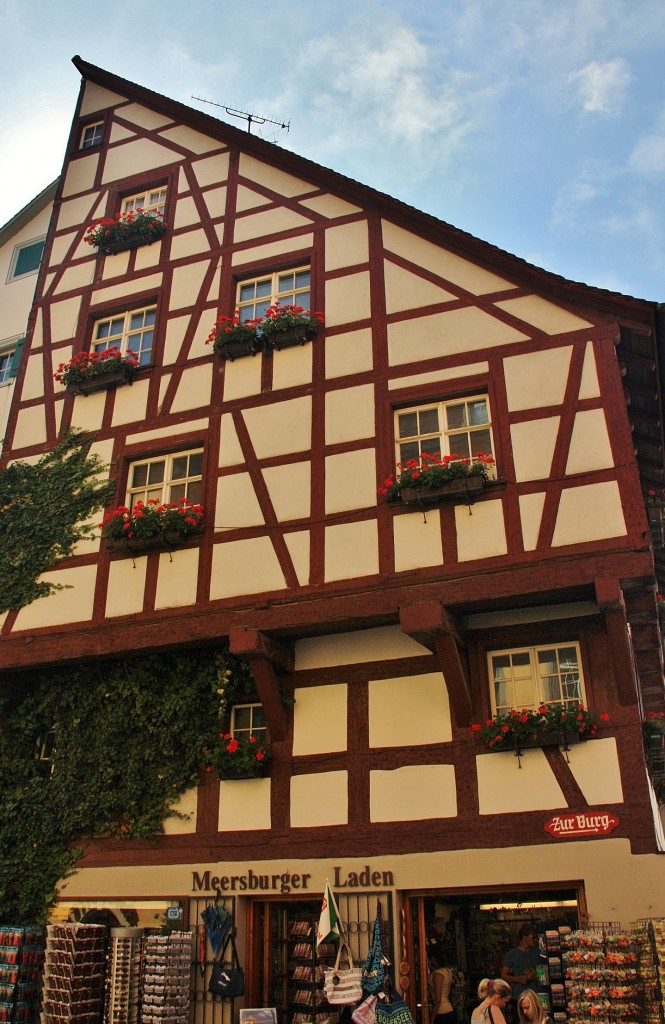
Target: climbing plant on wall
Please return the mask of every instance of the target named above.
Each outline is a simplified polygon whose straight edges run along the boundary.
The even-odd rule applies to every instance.
[[[101,459],[90,453],[93,437],[73,431],[53,450],[34,463],[14,462],[0,472],[0,612],[24,607],[36,599],[47,596],[60,586],[39,578],[41,574],[72,554],[76,542],[93,535],[98,527],[90,518],[109,502],[114,490]]]
[[[45,921],[59,882],[82,856],[88,838],[110,837],[149,840],[158,835],[181,794],[197,782],[204,752],[219,742],[220,688],[234,686],[234,677],[241,679],[240,688],[246,687],[246,667],[222,648],[193,650],[57,668],[17,679],[26,688],[21,699],[5,700],[0,712],[0,777],[3,781],[2,810],[0,817],[0,921],[20,924]],[[50,762],[38,761],[38,741],[55,727],[54,751]]]

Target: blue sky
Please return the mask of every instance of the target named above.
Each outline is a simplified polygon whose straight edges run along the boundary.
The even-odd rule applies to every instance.
[[[0,225],[58,175],[80,83],[72,55],[242,127],[242,122],[193,99],[193,95],[291,124],[289,132],[261,128],[262,136],[374,187],[553,272],[575,280],[657,301],[665,301],[665,3],[661,0],[271,0],[191,0],[187,4],[170,0],[108,0],[102,5],[83,0],[0,0],[3,76],[0,109]]]

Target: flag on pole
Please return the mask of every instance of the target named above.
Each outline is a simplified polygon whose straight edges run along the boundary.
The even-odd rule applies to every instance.
[[[334,897],[330,888],[327,880],[326,883],[317,933],[317,948],[323,942],[329,939],[335,940],[340,938],[342,934],[342,927],[339,912],[335,902]]]

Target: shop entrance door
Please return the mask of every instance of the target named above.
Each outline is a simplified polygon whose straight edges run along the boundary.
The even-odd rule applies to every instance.
[[[417,1024],[431,1024],[435,1015],[430,984],[431,971],[437,966],[450,966],[456,979],[450,997],[460,1021],[468,1020],[477,1000],[477,984],[485,977],[499,977],[506,950],[516,944],[518,928],[527,921],[540,932],[560,926],[576,928],[587,919],[583,886],[573,884],[565,888],[535,891],[530,889],[493,890],[489,892],[471,892],[444,890],[405,894],[404,905],[405,938],[410,976],[409,987],[405,995]]]

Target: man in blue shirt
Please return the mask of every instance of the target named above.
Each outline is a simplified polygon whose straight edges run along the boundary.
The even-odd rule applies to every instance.
[[[538,984],[536,978],[536,966],[539,960],[538,938],[534,926],[528,923],[522,925],[518,933],[518,944],[506,952],[500,977],[511,986],[515,1006],[517,1006],[522,992],[528,988],[538,990]]]

